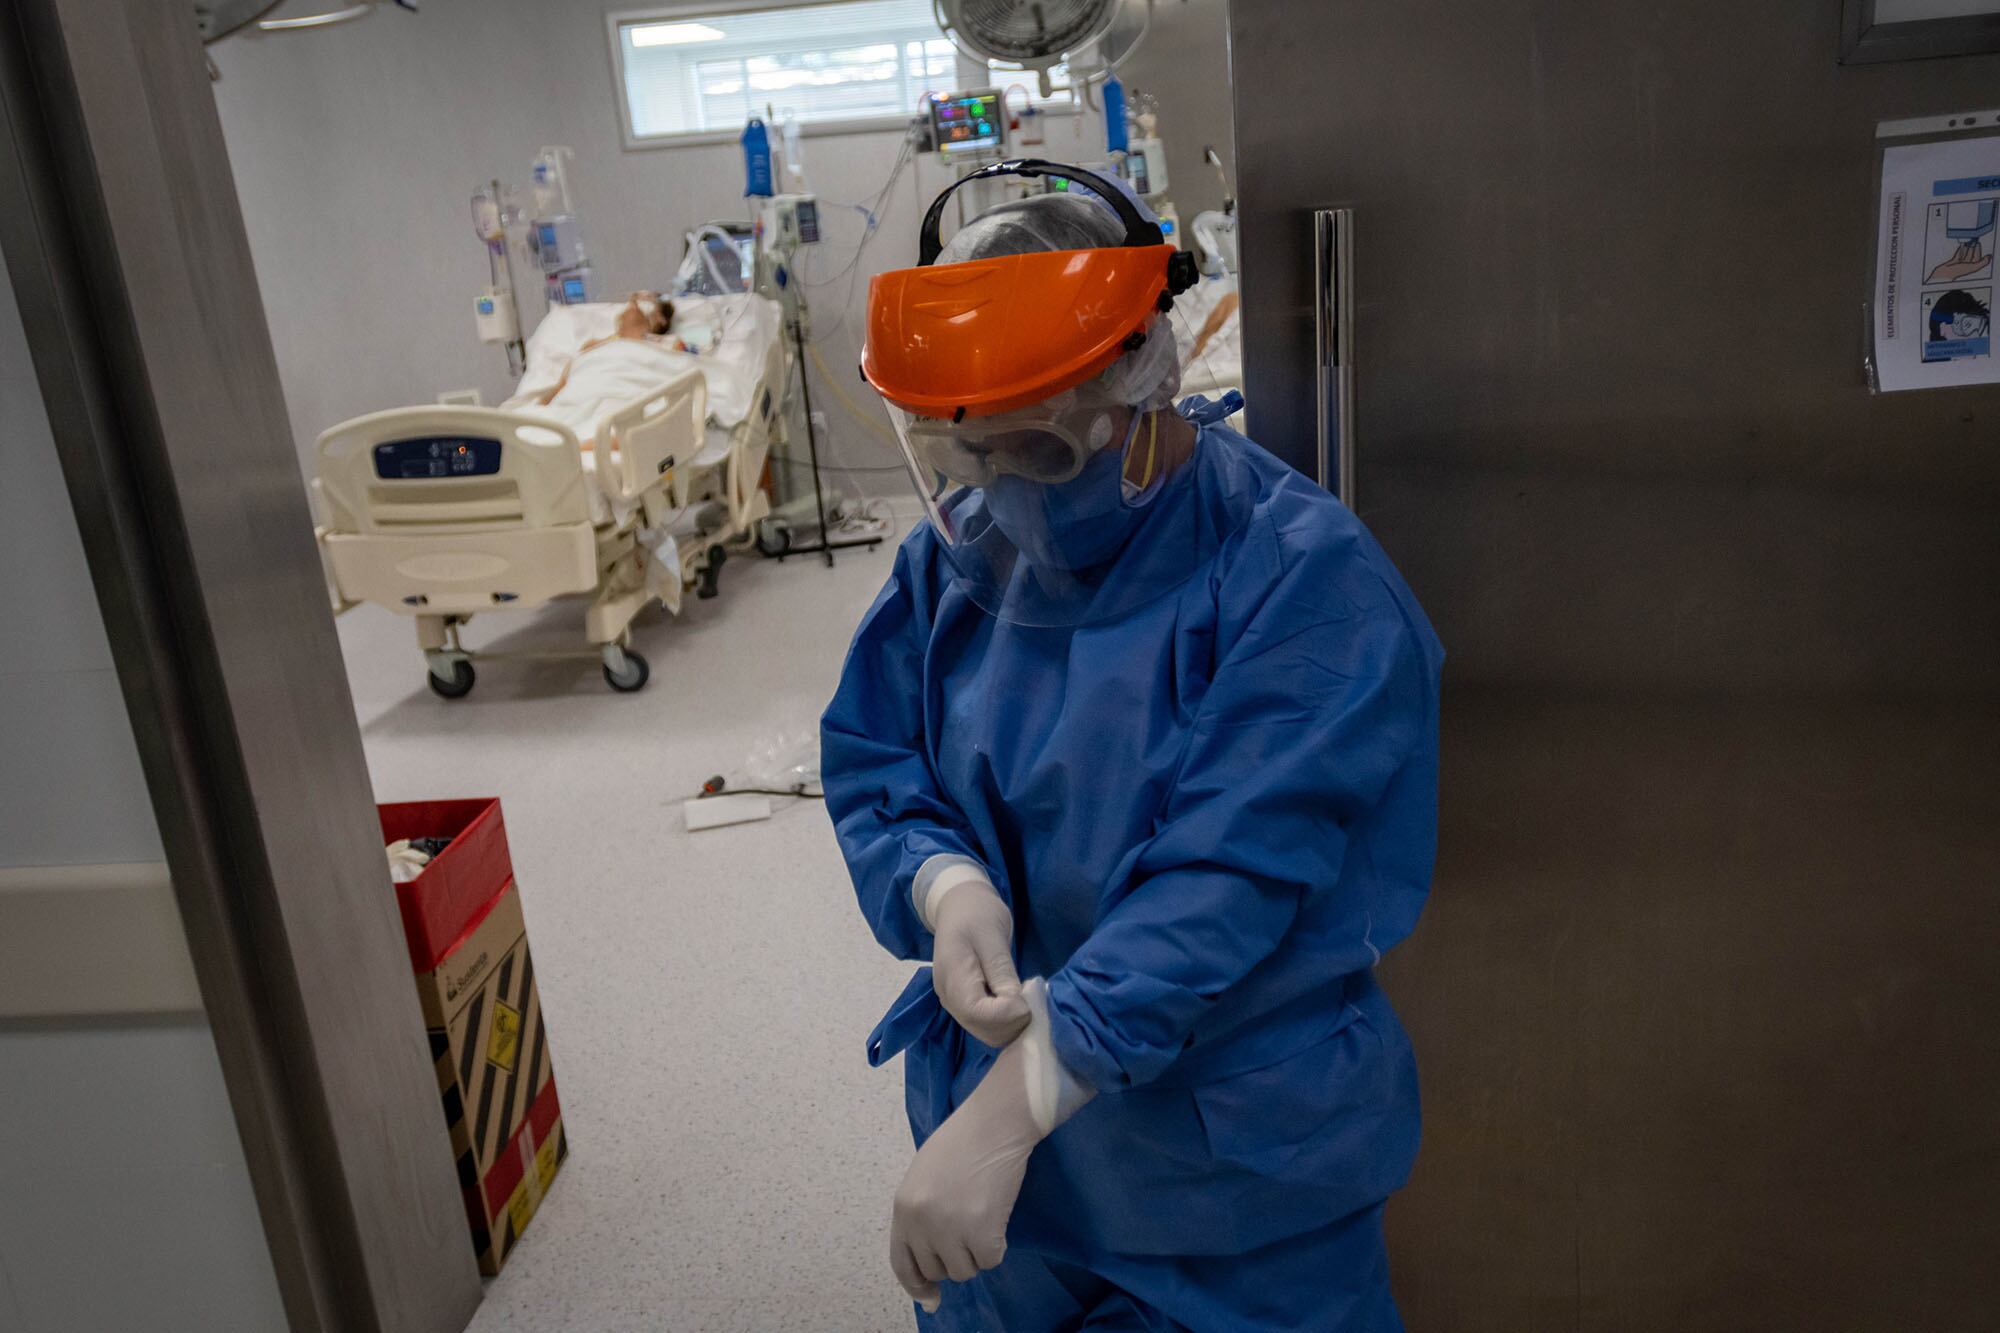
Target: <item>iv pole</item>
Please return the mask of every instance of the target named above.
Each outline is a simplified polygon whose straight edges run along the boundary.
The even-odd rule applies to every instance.
[[[806,351],[803,332],[805,309],[803,293],[796,295],[797,313],[787,320],[793,340],[799,375],[799,384],[802,396],[819,533],[817,541],[800,546],[790,546],[778,557],[781,562],[790,555],[823,554],[827,567],[834,566],[834,550],[855,547],[876,547],[884,540],[880,535],[834,538],[829,531],[816,432],[814,428]]]
[[[759,202],[755,289],[776,299],[781,306],[786,332],[790,335],[800,390],[813,484],[814,511],[819,527],[817,540],[801,545],[788,545],[775,556],[780,562],[793,555],[822,554],[828,567],[834,564],[834,550],[881,545],[881,534],[837,538],[830,533],[817,434],[813,421],[806,342],[809,311],[803,286],[796,282],[791,263],[799,244],[797,228],[781,219],[776,201],[768,196]]]

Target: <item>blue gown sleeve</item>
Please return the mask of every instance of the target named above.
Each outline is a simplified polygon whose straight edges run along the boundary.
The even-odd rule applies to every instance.
[[[1412,757],[1435,759],[1437,646],[1419,611],[1413,620],[1369,562],[1349,554],[1323,553],[1280,572],[1216,667],[1198,711],[1167,812],[1137,860],[1129,893],[1103,913],[1089,937],[1048,982],[1053,1042],[1069,1071],[1100,1090],[1141,1085],[1166,1072],[1214,1001],[1280,947],[1311,895],[1350,893],[1342,878],[1352,827],[1365,822]],[[1315,932],[1330,919],[1344,939],[1314,942],[1334,973],[1367,966],[1415,923],[1383,922],[1369,901],[1314,912]]]
[[[836,693],[821,719],[821,770],[825,801],[862,910],[879,942],[897,958],[928,960],[933,939],[912,904],[912,882],[925,862],[942,855],[980,860],[968,822],[939,784],[926,748],[925,661],[931,617],[916,539],[900,547],[891,576],[862,621],[848,653]]]

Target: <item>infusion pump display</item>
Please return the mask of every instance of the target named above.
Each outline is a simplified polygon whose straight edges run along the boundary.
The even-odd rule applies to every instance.
[[[396,441],[375,446],[373,452],[376,475],[381,479],[395,480],[442,479],[495,475],[501,470],[502,443],[494,439],[458,437],[424,437]]]
[[[998,149],[1004,144],[1005,129],[1002,93],[991,89],[949,95],[933,99],[929,105],[934,142],[939,151],[946,155]]]

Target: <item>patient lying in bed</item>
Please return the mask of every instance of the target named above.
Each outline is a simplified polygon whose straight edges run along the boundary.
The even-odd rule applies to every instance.
[[[672,334],[674,304],[649,291],[631,294],[623,305],[555,307],[544,324],[530,343],[529,369],[504,407],[568,425],[588,450],[600,417],[655,389],[693,364],[685,346]]]
[[[552,307],[528,341],[528,368],[503,408],[566,425],[589,447],[601,418],[691,369],[700,369],[706,384],[710,423],[727,431],[745,420],[755,411],[767,354],[781,332],[777,303],[752,294],[687,299],[649,309],[650,294],[641,293],[623,303]]]
[[[586,340],[563,366],[560,378],[551,386],[533,397],[535,404],[549,406],[565,390],[576,359],[617,339],[638,341],[669,338],[674,312],[672,302],[665,300],[657,293],[632,293],[626,304],[618,313],[612,334]]]

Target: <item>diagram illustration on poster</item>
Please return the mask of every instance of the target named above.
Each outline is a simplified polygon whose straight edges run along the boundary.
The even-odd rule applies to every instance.
[[[1947,290],[1925,292],[1922,299],[1925,335],[1923,359],[1926,363],[1989,356],[1990,287],[1954,287]]]
[[[1992,238],[1996,222],[1996,198],[1935,204],[1930,207],[1926,230],[1926,284],[1955,282],[1975,278],[1991,278],[1993,269]]]

